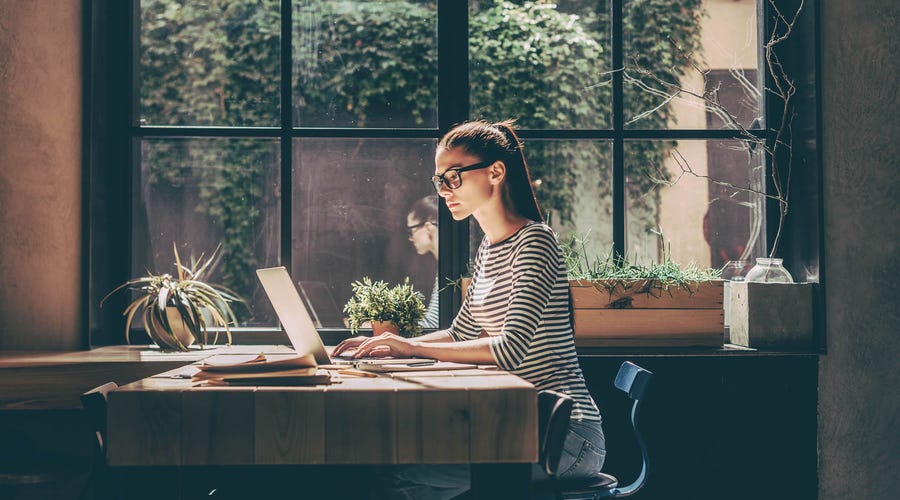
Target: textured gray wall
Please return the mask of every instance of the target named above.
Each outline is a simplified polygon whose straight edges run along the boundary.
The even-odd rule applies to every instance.
[[[0,0],[0,281],[0,349],[62,349],[80,347],[80,333],[81,142],[81,0]]]
[[[830,1],[822,3],[822,95],[827,303],[827,354],[820,358],[819,397],[819,498],[891,499],[900,496],[900,417],[897,386],[900,381],[900,317],[897,280],[900,267],[900,210],[897,203],[900,198],[900,132],[900,86],[897,79],[900,55],[900,2],[893,0]]]

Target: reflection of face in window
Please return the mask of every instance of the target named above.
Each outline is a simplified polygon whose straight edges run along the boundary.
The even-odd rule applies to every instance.
[[[437,258],[437,228],[435,224],[430,221],[422,221],[416,218],[412,213],[407,216],[407,222],[408,238],[415,248],[418,254],[423,255],[427,253],[432,253]]]

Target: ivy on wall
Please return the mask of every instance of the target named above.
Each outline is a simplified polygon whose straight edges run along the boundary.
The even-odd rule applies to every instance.
[[[378,127],[435,126],[437,93],[436,2],[410,1],[363,2],[308,0],[295,4],[293,25],[294,124],[299,126]],[[141,0],[140,117],[148,125],[241,126],[278,126],[280,118],[280,0]],[[471,116],[489,119],[517,118],[520,128],[608,128],[611,104],[608,45],[609,19],[607,1],[568,0],[556,4],[538,1],[472,2],[470,25]],[[242,293],[250,291],[257,262],[255,249],[261,225],[258,200],[262,196],[266,165],[278,164],[270,141],[222,139],[213,148],[197,147],[194,141],[156,141],[143,152],[151,185],[179,187],[189,180],[200,186],[196,209],[218,226],[223,238],[222,283]],[[692,54],[699,45],[701,0],[631,0],[626,3],[626,68],[633,56],[641,67],[654,69],[663,80],[677,81],[691,62],[678,59],[676,48]],[[579,141],[576,147],[560,147],[548,140],[525,144],[534,176],[541,179],[542,208],[553,211],[564,221],[570,218],[580,164],[608,171],[609,165],[597,164],[597,141]],[[632,181],[626,188],[653,214],[658,200],[648,196],[670,143],[643,141],[629,145],[626,176]],[[635,114],[659,106],[658,98],[629,85],[625,90],[626,107]],[[648,129],[665,128],[672,117],[670,107],[663,106],[634,125]],[[610,193],[609,176],[602,175],[597,197]]]

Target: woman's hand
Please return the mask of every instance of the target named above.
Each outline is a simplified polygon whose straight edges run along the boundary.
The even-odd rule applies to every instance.
[[[337,356],[346,351],[351,350],[355,350],[361,344],[370,337],[362,336],[357,336],[343,341],[336,346],[332,353],[332,356]]]
[[[357,358],[368,356],[376,356],[411,357],[416,355],[418,343],[413,340],[402,337],[392,333],[384,333],[378,336],[369,338],[362,337],[364,340],[356,346],[358,346],[352,357]],[[350,339],[346,342],[357,339]]]

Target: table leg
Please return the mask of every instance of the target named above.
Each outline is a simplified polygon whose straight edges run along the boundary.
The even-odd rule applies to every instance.
[[[474,499],[503,499],[520,500],[529,498],[531,478],[531,463],[481,463],[471,465],[471,486]]]

